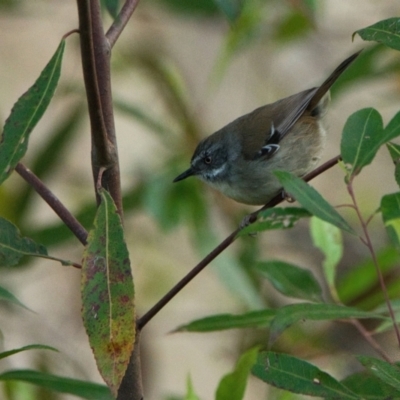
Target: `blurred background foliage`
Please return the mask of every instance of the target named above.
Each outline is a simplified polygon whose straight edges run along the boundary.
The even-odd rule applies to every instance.
[[[133,261],[138,297],[136,301],[140,312],[144,312],[199,260],[235,228],[249,209],[222,197],[194,179],[172,185],[172,179],[188,166],[191,154],[199,140],[238,116],[258,106],[320,83],[339,62],[361,46],[351,43],[351,34],[361,27],[398,14],[400,7],[390,2],[356,1],[351,8],[345,1],[290,0],[142,0],[127,29],[113,50],[114,105],[120,144],[126,230]],[[218,311],[240,311],[283,305],[287,300],[272,290],[251,267],[262,258],[286,258],[313,270],[320,277],[321,254],[312,245],[306,221],[292,230],[243,238],[214,262],[207,276],[194,286],[195,302],[189,300],[190,288],[173,302],[158,323],[154,322],[153,340],[188,319]],[[78,38],[71,37],[64,75],[45,121],[35,128],[25,164],[53,189],[88,230],[96,211],[90,172],[89,130],[79,63]],[[339,152],[338,142],[343,122],[351,112],[368,105],[377,106],[384,116],[390,116],[399,97],[399,59],[381,45],[371,45],[366,48],[351,70],[334,86],[332,96],[335,102],[349,95],[329,129],[337,139],[328,138],[328,155],[333,156]],[[16,176],[0,188],[0,215],[17,224],[22,233],[56,252],[68,252],[79,259],[81,248],[67,228],[42,205],[34,192]],[[326,358],[337,357],[336,369],[343,376],[354,367],[339,357],[361,344],[359,336],[347,326],[322,324],[294,326],[275,344],[275,348],[318,359],[324,365]],[[46,20],[45,29],[30,34],[34,41],[48,40],[49,58],[61,34],[76,27],[75,2],[0,0],[0,16],[9,32],[0,42],[13,38],[14,52],[25,52],[16,45],[19,32],[12,29],[14,21]],[[382,296],[372,264],[358,241],[344,236],[345,252],[340,264],[337,291],[343,303],[369,310],[382,304]],[[398,252],[390,247],[381,223],[371,223],[378,254],[392,298],[399,298]],[[23,73],[16,71],[16,80],[6,83],[12,89],[1,96],[0,115],[4,121],[16,99],[31,83],[47,60],[39,57],[31,67],[28,58],[19,68],[29,70],[30,80],[23,81]],[[224,344],[226,336],[215,336],[221,350],[212,350],[225,356],[225,368],[243,348],[265,341],[266,331],[237,332]],[[395,190],[395,183],[386,179],[391,163],[383,162],[358,189],[367,213],[377,209],[370,187],[381,192]],[[344,190],[333,193],[331,188],[344,181],[339,169],[336,176],[316,180],[321,192],[335,204],[345,203]],[[32,264],[27,259],[20,271],[1,271],[2,275],[14,293],[21,294],[27,282],[21,277]],[[146,341],[143,355],[156,353],[160,364],[171,362],[172,355],[185,358],[169,340],[179,343],[183,338],[163,339],[172,350],[156,350]],[[170,384],[160,384],[161,389],[149,388],[151,400],[172,390],[183,392],[185,374]],[[116,12],[116,2],[103,0],[106,27]],[[2,71],[13,66],[13,51],[0,44],[4,53]],[[161,367],[152,365],[151,356],[145,364],[149,382],[154,382],[154,375]],[[269,400],[299,398],[270,388]],[[72,364],[86,370],[75,351],[66,349]],[[51,356],[42,356],[35,364],[48,371]],[[25,399],[57,399],[57,395],[41,392]],[[71,297],[71,306],[79,302],[78,290],[73,291],[62,299]],[[200,338],[187,338],[191,345],[210,346]],[[254,399],[267,389],[254,383]],[[79,307],[75,307],[68,317],[79,321]],[[368,104],[374,94],[383,98],[381,103]],[[192,372],[195,387],[201,388],[202,380]],[[216,386],[210,383],[211,389],[198,390],[205,398]],[[13,399],[13,391],[11,383],[6,390],[8,398]],[[98,379],[95,369],[84,376]],[[35,309],[28,294],[24,301],[30,307]],[[390,349],[393,338],[382,336]],[[13,73],[9,71],[0,75],[6,80]],[[63,279],[55,276],[51,286]],[[50,301],[43,292],[42,303]],[[204,300],[205,308],[195,308]],[[55,323],[68,323],[60,317]],[[64,12],[66,23],[59,23]],[[160,381],[167,381],[165,371]],[[28,335],[17,340],[30,340]],[[23,44],[30,45],[25,36]]]

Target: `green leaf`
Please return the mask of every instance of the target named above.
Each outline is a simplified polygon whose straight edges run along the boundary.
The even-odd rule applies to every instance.
[[[322,291],[320,286],[313,274],[309,271],[288,263],[275,260],[265,262],[261,262],[256,265],[256,269],[265,277],[266,277],[277,290],[286,296],[313,301],[322,301]]]
[[[400,111],[396,114],[384,129],[381,115],[374,108],[367,108],[358,111],[351,115],[348,119],[343,130],[341,145],[341,152],[344,163],[348,165],[348,173],[350,176],[358,174],[363,167],[371,163],[380,147],[384,144],[400,135]]]
[[[71,261],[57,258],[58,257],[49,256],[45,247],[36,243],[31,239],[21,237],[20,233],[15,225],[8,221],[0,217],[0,266],[12,266],[18,263],[19,260],[24,256],[34,256],[56,261],[60,262],[64,266],[71,265],[78,266]]]
[[[47,256],[47,252],[46,248],[28,238],[21,237],[20,233],[16,227],[10,222],[0,217],[0,266],[15,266],[23,256]]]
[[[313,365],[305,361],[286,354],[270,352],[263,352],[259,354],[257,362],[252,369],[252,373],[257,377],[267,383],[279,388],[295,393],[332,399],[343,400],[354,400],[359,399],[357,395],[328,374],[322,371]]]
[[[400,368],[397,366],[375,358],[367,356],[357,356],[358,360],[376,376],[389,385],[396,389],[396,391],[400,391]]]
[[[305,35],[313,29],[313,22],[308,16],[301,12],[296,10],[289,13],[282,18],[278,25],[274,35],[276,40],[279,40],[285,42],[292,40],[302,39],[300,38]]]
[[[353,35],[358,34],[363,40],[368,41],[374,41],[382,43],[396,50],[400,50],[400,18],[395,17],[384,20],[378,22],[365,28],[356,31]]]
[[[355,234],[354,230],[349,225],[337,211],[313,188],[301,179],[285,171],[274,171],[275,174],[283,186],[286,192],[295,198],[304,208],[317,217],[337,227],[350,233]]]
[[[243,354],[241,356],[236,365],[234,371],[224,376],[220,382],[217,389],[215,399],[218,400],[241,400],[243,399],[247,383],[248,376],[252,368],[256,361],[259,348],[255,347],[248,350]]]
[[[198,396],[196,395],[192,382],[190,375],[187,377],[186,390],[186,394],[183,400],[200,400]]]
[[[332,304],[299,303],[287,305],[278,309],[275,316],[270,325],[270,331],[269,344],[272,345],[284,330],[285,330],[296,322],[306,320],[312,320],[317,321],[354,318],[361,319],[370,318],[385,319],[387,318],[375,313],[357,310],[357,309],[340,305]]]
[[[381,202],[381,207],[382,217],[387,231],[389,236],[396,245],[400,245],[400,192],[397,193],[386,195],[382,197]]]
[[[119,4],[119,0],[102,0],[102,4],[106,9],[112,18],[116,18],[118,14]]]
[[[193,0],[189,1],[185,0],[158,0],[159,2],[164,4],[174,11],[178,13],[187,14],[195,16],[211,16],[215,15],[219,11],[217,6],[213,0]]]
[[[353,268],[339,278],[337,288],[341,302],[348,304],[357,302],[357,300],[365,298],[373,291],[375,287],[379,286],[377,279],[376,269],[372,260],[369,257],[367,260],[352,266]],[[383,274],[387,274],[391,271],[397,269],[399,257],[397,250],[391,246],[379,251],[376,255],[379,265]]]
[[[6,301],[22,307],[26,309],[27,310],[32,311],[27,307],[21,302],[10,292],[4,288],[0,286],[0,300]],[[0,226],[0,229],[1,231],[1,227]]]
[[[219,52],[219,57],[214,68],[212,80],[215,83],[219,81],[223,76],[233,56],[240,50],[249,46],[251,42],[259,37],[262,30],[262,27],[266,20],[265,2],[261,0],[248,0],[243,2],[243,6],[240,14],[231,25],[231,28],[226,37],[223,47]]]
[[[34,344],[11,350],[3,352],[0,353],[0,359],[2,359],[18,353],[23,351],[35,349],[44,350],[49,350],[57,352],[59,351],[55,348],[46,345]]]
[[[392,159],[395,165],[395,179],[398,186],[400,186],[400,145],[395,144],[395,143],[390,142],[386,144]]]
[[[81,397],[82,398],[90,400],[112,400],[115,398],[111,395],[110,391],[106,386],[81,380],[72,379],[33,370],[12,370],[0,374],[0,381],[23,381],[61,393],[66,393]]]
[[[306,218],[312,215],[306,210],[302,208],[294,207],[290,207],[282,208],[274,207],[262,211],[259,214],[256,222],[241,230],[238,236],[244,236],[250,234],[267,230],[278,229],[288,229],[294,227],[298,221],[302,218]]]
[[[65,40],[62,40],[54,55],[41,73],[39,77],[32,87],[20,97],[13,107],[10,115],[6,121],[3,132],[2,140],[0,144],[0,184],[6,179],[26,152],[28,144],[29,135],[43,115],[47,108],[54,94],[60,76],[62,59],[65,46]]]
[[[336,227],[316,217],[313,217],[310,224],[312,240],[314,245],[321,250],[325,257],[323,264],[323,268],[325,275],[331,294],[334,294],[337,298],[335,284],[336,268],[343,254],[342,232]]]
[[[63,111],[65,115],[61,121],[57,119],[56,124],[50,127],[51,135],[43,134],[44,137],[49,139],[41,141],[41,147],[35,153],[30,161],[30,169],[42,180],[49,175],[54,176],[55,171],[66,167],[59,159],[63,159],[62,151],[65,150],[73,138],[73,134],[77,134],[79,123],[81,122],[86,111],[82,102],[79,102],[72,111],[68,110]],[[14,222],[19,225],[25,221],[27,213],[32,202],[32,197],[37,195],[34,189],[29,185],[24,185],[23,189],[17,195],[13,204],[14,214]]]
[[[400,398],[400,391],[396,391],[392,386],[387,384],[367,370],[350,375],[340,382],[343,385],[357,394],[361,398],[367,400],[380,400],[384,399],[399,400]]]
[[[349,176],[356,175],[360,172],[362,168],[371,163],[381,145],[384,131],[382,118],[378,111],[372,108],[366,108],[356,112],[349,117],[344,126],[341,143],[341,153],[343,161],[347,167]]]
[[[101,202],[96,215],[93,229],[89,232],[88,243],[84,252],[81,282],[83,320],[96,361],[99,371],[115,396],[125,373],[133,348],[135,333],[135,317],[133,301],[134,293],[133,283],[128,252],[124,238],[122,224],[111,196],[104,189],[100,193]]]
[[[201,319],[195,320],[187,324],[179,326],[174,332],[207,332],[241,328],[259,328],[268,326],[270,322],[275,315],[277,311],[270,309],[259,310],[237,315],[231,314],[220,314],[206,317]]]
[[[243,8],[243,6],[246,1],[247,0],[214,0],[215,3],[223,13],[228,19],[232,23],[238,19],[240,15]]]

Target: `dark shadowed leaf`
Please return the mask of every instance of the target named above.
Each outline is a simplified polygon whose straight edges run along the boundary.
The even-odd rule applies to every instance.
[[[373,374],[389,385],[393,387],[396,391],[400,392],[400,368],[396,365],[390,364],[387,362],[373,357],[365,356],[357,356],[358,360]]]
[[[30,239],[25,237],[22,237],[16,226],[10,222],[0,217],[0,266],[15,266],[23,256],[47,256],[47,249],[41,245],[36,243]]]
[[[390,142],[386,144],[390,154],[395,166],[395,172],[394,174],[396,182],[400,187],[400,145],[395,144]]]
[[[292,392],[306,395],[339,400],[355,400],[360,398],[358,396],[331,376],[313,365],[305,361],[286,354],[270,352],[261,352],[258,357],[257,362],[252,369],[252,374],[267,383],[279,388]]]
[[[116,395],[122,379],[124,375],[132,352],[135,335],[134,305],[133,304],[134,290],[129,256],[124,237],[121,220],[111,197],[107,191],[103,190],[100,192],[101,202],[96,215],[93,229],[89,232],[88,243],[84,252],[81,283],[83,320],[96,361],[99,371],[112,391]]]
[[[370,400],[380,400],[384,399],[399,400],[400,398],[400,391],[395,390],[393,386],[389,385],[370,372],[368,370],[360,372],[350,375],[340,382],[342,384],[359,395],[361,399]]]
[[[292,196],[307,210],[312,214],[321,219],[336,226],[341,229],[353,234],[356,233],[344,219],[316,190],[301,179],[285,171],[274,171],[275,174],[283,186],[286,192]]]
[[[276,260],[265,262],[261,262],[256,265],[256,269],[265,277],[266,277],[277,290],[286,296],[313,301],[322,301],[322,291],[320,286],[314,276],[310,271],[288,263]]]
[[[33,86],[29,88],[27,92],[22,95],[14,105],[8,118],[5,123],[2,139],[0,146],[0,184],[6,179],[26,152],[28,144],[29,135],[46,110],[54,94],[60,76],[62,59],[65,46],[65,40],[62,40],[54,55],[46,66]]]
[[[108,12],[114,19],[117,17],[118,13],[119,6],[120,0],[102,0],[102,4],[104,8],[105,7]]]
[[[400,192],[396,193],[383,196],[381,200],[381,211],[383,220],[387,231],[389,236],[392,240],[395,245],[400,245]]]

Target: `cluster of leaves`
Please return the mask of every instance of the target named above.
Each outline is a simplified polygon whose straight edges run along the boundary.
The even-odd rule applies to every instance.
[[[394,328],[393,323],[379,298],[375,309],[349,306],[355,293],[346,291],[355,276],[368,276],[373,285],[374,264],[357,266],[337,284],[335,272],[342,252],[341,230],[354,235],[355,229],[309,185],[285,172],[278,172],[278,176],[284,188],[298,200],[302,208],[277,208],[263,212],[257,222],[241,232],[242,237],[251,232],[291,228],[299,220],[313,215],[311,225],[314,242],[325,254],[323,268],[332,301],[325,301],[320,284],[310,272],[298,266],[275,260],[257,263],[251,272],[245,271],[240,260],[224,259],[221,264],[229,265],[227,269],[220,268],[220,274],[230,275],[227,281],[250,308],[263,308],[239,315],[217,315],[190,322],[176,331],[205,332],[238,328],[269,328],[269,348],[284,331],[300,320],[343,320],[374,319],[377,323],[374,333]],[[123,236],[122,225],[112,200],[106,191],[99,191],[102,201],[98,209],[92,204],[85,205],[76,217],[87,227],[92,226],[83,257],[82,280],[83,320],[100,370],[111,391],[105,386],[27,370],[14,370],[1,373],[0,380],[21,380],[64,393],[69,393],[89,399],[111,399],[116,393],[131,353],[134,334],[133,286],[128,255]],[[292,392],[332,399],[369,399],[400,398],[399,370],[397,365],[371,357],[357,357],[366,370],[350,376],[340,382],[306,361],[289,355],[270,351],[260,351],[256,346],[241,356],[234,371],[222,379],[216,393],[216,400],[243,398],[249,373],[253,374],[269,384]],[[171,229],[182,221],[189,223],[194,233],[193,238],[201,252],[216,241],[209,229],[204,198],[194,182],[172,187],[168,184],[180,168],[179,154],[169,161],[165,176],[149,179],[145,178],[124,194],[124,205],[129,212],[141,205],[154,215],[162,228]],[[33,86],[18,100],[5,124],[0,149],[0,184],[9,177],[27,151],[29,135],[46,110],[58,84],[65,44],[64,39]],[[399,184],[398,162],[400,147],[391,141],[400,135],[400,113],[384,127],[379,112],[373,109],[363,109],[350,116],[343,132],[341,151],[347,186],[351,190],[353,180],[366,165],[370,164],[379,148],[386,144],[396,165],[395,177]],[[22,237],[14,224],[0,217],[0,266],[14,266],[28,256],[42,257],[59,261],[64,265],[74,265],[69,261],[49,256],[47,247],[72,237],[63,224],[37,229],[23,224],[23,213],[27,208],[31,194],[27,189],[9,209],[10,216],[31,238]],[[223,11],[231,26],[219,64],[221,72],[235,52],[260,32],[266,13],[259,12],[264,6],[260,0],[205,1],[163,0],[168,6],[191,12],[198,6],[208,15]],[[196,124],[190,119],[184,97],[173,77],[157,59],[149,59],[147,55],[138,60],[162,82],[166,99],[174,98],[174,117],[193,143],[200,136]],[[31,168],[41,177],[57,162],[54,155],[63,148],[66,138],[71,137],[81,116],[80,105],[70,115],[45,147],[48,156],[38,155]],[[305,1],[303,8],[293,9],[274,31],[283,41],[300,33],[287,28],[295,25],[303,33],[312,27],[311,15],[316,9],[316,1]],[[116,100],[116,110],[132,117],[167,141],[173,136],[170,129],[137,106]],[[384,224],[395,245],[399,245],[399,193],[383,196],[380,207]],[[376,40],[398,50],[398,19],[392,19],[358,32],[365,40]],[[254,275],[268,279],[279,292],[288,297],[303,300],[277,309],[267,308],[253,280]],[[362,71],[356,79],[371,72],[371,60],[378,50],[374,48],[361,56]],[[393,266],[393,252],[389,251],[375,257],[388,272]],[[55,350],[46,346],[34,345],[0,353],[0,359],[18,352],[33,349]],[[0,286],[0,299],[22,305],[11,293]],[[118,2],[105,0],[104,4],[113,16],[118,11]],[[193,386],[189,381],[187,399],[196,399]],[[365,229],[361,240],[369,246],[368,233]],[[243,254],[243,263],[248,271],[249,260]],[[393,311],[398,312],[400,304],[393,302]],[[206,229],[208,233],[206,241],[203,233]],[[366,228],[365,221],[361,219],[361,225]]]

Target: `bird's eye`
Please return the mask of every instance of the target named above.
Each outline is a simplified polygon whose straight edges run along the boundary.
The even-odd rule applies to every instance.
[[[210,163],[211,165],[212,159],[210,156],[206,156],[204,159],[204,163],[209,165]]]

